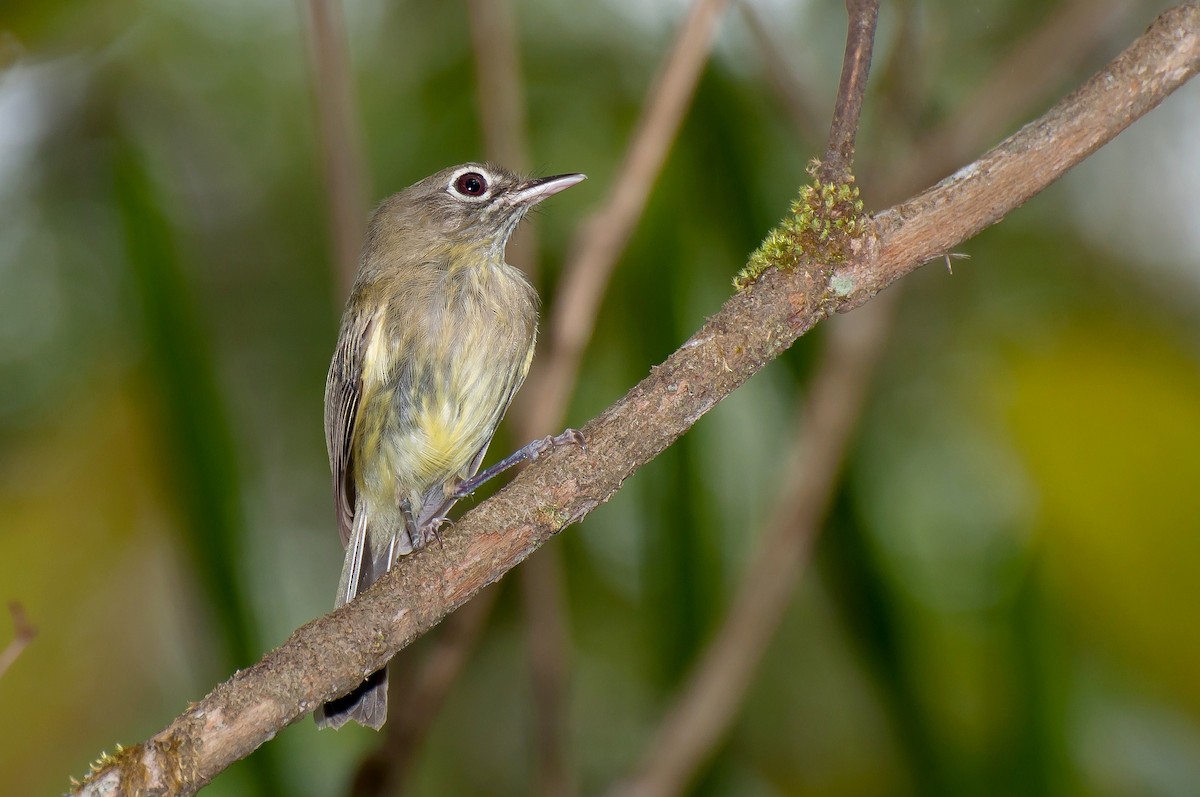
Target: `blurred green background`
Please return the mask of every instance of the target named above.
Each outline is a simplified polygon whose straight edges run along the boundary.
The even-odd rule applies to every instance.
[[[57,794],[103,750],[146,739],[212,686],[330,607],[340,566],[321,425],[323,384],[342,299],[331,257],[302,4],[255,0],[0,1],[0,600],[19,600],[40,634],[0,680],[0,790],[13,795]],[[813,560],[730,735],[691,789],[697,795],[1194,795],[1200,792],[1200,85],[1189,86],[1026,207],[964,246],[951,275],[937,262],[904,281],[902,306]],[[601,792],[632,768],[675,687],[718,622],[772,506],[822,329],[733,395],[582,524],[550,543],[565,562],[570,634],[569,750],[583,794]],[[770,79],[762,47],[736,8],[727,12],[691,109],[605,301],[568,419],[581,426],[675,348],[729,295],[731,275],[784,210],[824,142],[799,134]],[[573,230],[606,196],[650,81],[689,5],[685,3],[515,1],[533,164],[541,174],[583,170],[592,179],[551,202],[533,222],[543,243],[542,295],[552,296]],[[447,165],[483,156],[474,58],[462,3],[354,0],[343,7],[371,202]],[[864,193],[902,168],[923,135],[954,113],[1051,11],[1041,0],[885,3],[858,169]],[[508,578],[487,631],[422,750],[411,793],[522,795],[535,789],[530,690],[520,602]],[[357,763],[379,738],[361,729],[319,734],[306,719],[218,778],[205,795],[343,795]],[[753,0],[797,81],[830,108],[844,39],[843,3]],[[1033,107],[990,136],[994,143],[1086,78],[1134,38],[1166,3],[1128,2],[1099,43],[1063,73],[1048,74]],[[517,443],[502,431],[492,456]]]

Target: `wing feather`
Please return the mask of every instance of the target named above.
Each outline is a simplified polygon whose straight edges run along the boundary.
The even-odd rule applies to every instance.
[[[325,397],[325,431],[335,499],[335,510],[339,534],[343,547],[348,545],[352,534],[356,492],[353,475],[352,450],[359,404],[362,394],[362,377],[365,354],[375,323],[374,316],[348,314],[343,323],[337,347],[328,373]]]

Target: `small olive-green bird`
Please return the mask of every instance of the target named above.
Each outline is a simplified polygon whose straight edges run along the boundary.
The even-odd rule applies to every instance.
[[[535,346],[538,296],[521,271],[505,263],[505,246],[518,223],[537,203],[585,179],[581,173],[527,180],[492,165],[470,163],[441,171],[384,200],[372,216],[328,376],[325,397],[325,431],[333,479],[338,529],[346,554],[336,599],[340,607],[388,571],[398,557],[426,545],[454,502],[504,468],[578,435],[570,430],[557,438],[536,441],[483,473],[476,474],[502,416],[527,375]],[[386,668],[373,674],[350,694],[326,704],[314,714],[319,727],[339,727],[350,720],[378,729],[386,721]]]

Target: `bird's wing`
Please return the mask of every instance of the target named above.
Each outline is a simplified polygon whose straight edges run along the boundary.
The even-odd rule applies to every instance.
[[[373,316],[361,314],[344,321],[336,350],[328,373],[325,397],[325,425],[326,439],[332,474],[337,524],[343,548],[348,544],[351,536],[356,495],[351,464],[352,448],[359,403],[362,394],[363,363],[375,321]]]

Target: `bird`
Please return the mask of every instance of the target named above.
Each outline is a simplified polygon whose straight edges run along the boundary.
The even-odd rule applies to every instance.
[[[332,476],[337,528],[346,553],[335,602],[340,608],[388,571],[399,557],[427,545],[453,504],[497,473],[552,446],[582,439],[574,430],[533,442],[480,474],[479,469],[496,428],[528,372],[536,344],[539,298],[523,272],[505,261],[505,246],[518,224],[538,203],[586,179],[579,172],[529,179],[492,164],[468,163],[442,170],[385,199],[374,211],[368,227],[326,382],[324,426]],[[314,714],[318,727],[340,727],[350,720],[379,730],[387,718],[387,666],[373,673],[353,691],[318,708]]]

